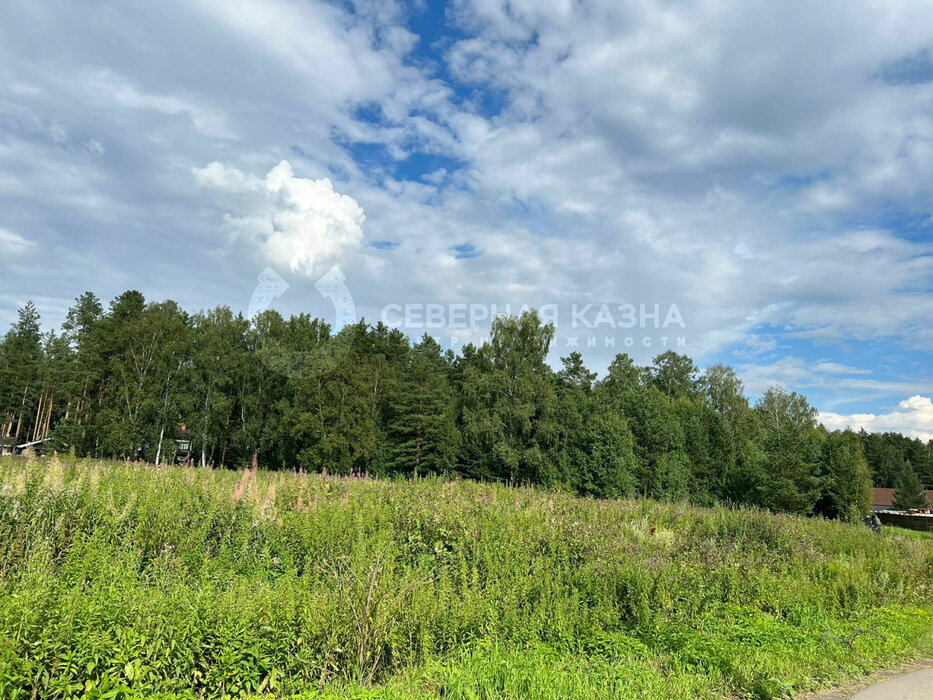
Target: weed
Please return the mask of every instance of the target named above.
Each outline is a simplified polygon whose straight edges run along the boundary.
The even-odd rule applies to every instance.
[[[564,493],[428,478],[398,482],[297,473],[161,468],[140,464],[11,457],[0,462],[0,698],[146,698],[326,697],[567,698],[774,697],[825,686],[933,650],[933,539],[915,532],[872,534],[857,526],[742,509],[695,508],[679,503],[580,499]]]

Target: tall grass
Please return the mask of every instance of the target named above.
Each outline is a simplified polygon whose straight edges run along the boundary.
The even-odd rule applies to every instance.
[[[593,501],[540,490],[434,479],[400,482],[277,473],[218,471],[125,464],[5,458],[0,470],[0,698],[61,698],[301,696],[310,697],[584,698],[771,697],[823,686],[933,650],[933,540],[889,533],[878,537],[857,526],[743,510],[705,509],[646,501]]]

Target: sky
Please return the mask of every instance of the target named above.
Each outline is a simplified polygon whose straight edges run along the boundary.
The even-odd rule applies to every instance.
[[[667,347],[690,354],[701,368],[720,361],[738,369],[752,398],[774,383],[807,395],[827,426],[899,431],[933,439],[933,4],[908,0],[877,2],[770,0],[456,0],[449,2],[266,0],[119,2],[35,0],[0,5],[0,326],[8,327],[25,301],[34,299],[48,328],[59,324],[75,297],[89,289],[106,301],[132,287],[153,300],[173,298],[191,312],[223,304],[245,314],[264,308],[313,313],[337,324],[359,317],[400,327],[415,338],[427,331],[453,349],[487,336],[490,316],[534,306],[557,327],[552,360],[576,350],[600,373],[618,351],[645,363]]]

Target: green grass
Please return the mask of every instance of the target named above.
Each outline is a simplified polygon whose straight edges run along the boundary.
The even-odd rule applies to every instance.
[[[394,482],[314,476],[4,458],[0,465],[0,698],[240,697],[377,698],[656,698],[773,697],[826,686],[933,651],[933,540],[905,532],[874,536],[861,527],[744,510],[708,509],[646,501],[594,501],[538,490],[434,479]]]
[[[933,531],[918,531],[896,527],[887,527],[884,531],[884,533],[894,536],[918,539],[919,540],[924,540],[932,544],[933,544]]]

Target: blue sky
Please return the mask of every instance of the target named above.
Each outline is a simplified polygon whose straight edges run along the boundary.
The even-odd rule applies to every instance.
[[[34,298],[49,325],[59,323],[74,297],[89,288],[105,299],[134,287],[153,299],[172,297],[192,311],[222,303],[245,312],[260,275],[268,266],[290,284],[275,308],[335,316],[333,298],[314,284],[337,267],[358,317],[405,319],[387,308],[414,308],[405,330],[420,335],[419,310],[443,308],[442,326],[427,328],[449,346],[484,337],[485,327],[460,328],[451,309],[550,306],[559,321],[555,357],[577,346],[600,372],[615,352],[627,350],[642,362],[677,338],[702,367],[718,361],[738,367],[752,396],[774,382],[807,394],[833,427],[849,424],[933,436],[933,5],[907,0],[879,3],[696,1],[457,0],[451,3],[317,2],[310,0],[72,3],[37,0],[0,9],[0,323],[7,325],[25,300]],[[626,306],[679,310],[682,328],[624,327]],[[573,311],[591,303],[614,313],[611,325],[575,328]]]

